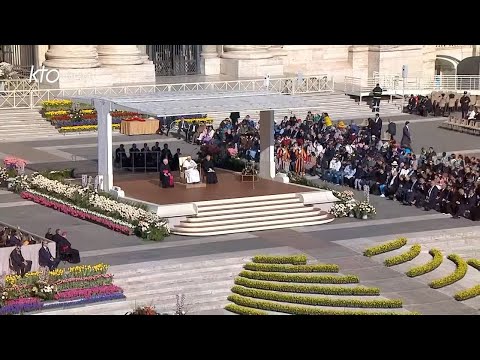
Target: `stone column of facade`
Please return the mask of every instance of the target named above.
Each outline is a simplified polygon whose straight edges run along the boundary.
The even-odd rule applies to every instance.
[[[148,63],[150,62],[149,57],[147,53],[147,45],[137,45],[137,47],[140,52],[140,57],[143,61],[143,63]]]
[[[267,179],[273,179],[275,176],[274,149],[274,111],[260,111],[260,156],[260,160],[259,177]]]
[[[273,76],[283,76],[283,60],[270,51],[271,45],[224,45],[221,64],[221,73],[227,75],[238,78],[251,77],[264,77],[268,75]]]
[[[216,75],[220,74],[220,59],[218,56],[217,45],[202,45],[201,62],[201,74],[206,75]]]
[[[35,45],[34,50],[35,48],[35,52],[34,56],[35,60],[34,66],[35,64],[35,68],[40,68],[45,61],[46,59],[46,53],[49,49],[49,45]]]
[[[137,45],[98,45],[98,53],[100,62],[104,68],[111,70],[113,77],[114,85],[126,85],[149,84],[155,84],[155,67],[153,63],[148,61],[145,64],[145,55],[138,49]]]
[[[48,50],[45,55],[46,61],[44,61],[43,65],[50,68],[67,69],[77,69],[94,68],[100,65],[97,52],[96,45],[50,45]]]
[[[283,45],[273,45],[267,50],[274,56],[285,56],[288,54],[287,50],[283,49]]]
[[[136,45],[98,45],[98,54],[100,62],[103,66],[114,65],[138,65],[143,63],[140,51]]]

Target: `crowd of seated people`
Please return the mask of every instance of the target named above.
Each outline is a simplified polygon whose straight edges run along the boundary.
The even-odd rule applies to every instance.
[[[430,114],[434,116],[448,116],[457,111],[462,111],[462,118],[466,118],[480,120],[480,114],[465,90],[463,96],[459,97],[454,94],[447,94],[443,93],[426,96],[411,94],[407,104],[404,110],[411,114],[415,114],[426,117]]]

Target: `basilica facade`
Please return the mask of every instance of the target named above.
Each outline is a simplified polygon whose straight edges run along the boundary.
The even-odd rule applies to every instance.
[[[28,68],[32,66],[38,68],[42,66],[59,70],[60,76],[58,84],[50,85],[62,88],[110,86],[154,83],[159,76],[221,75],[229,79],[258,78],[269,75],[273,77],[305,75],[329,75],[341,82],[346,76],[364,79],[377,75],[401,75],[403,65],[408,65],[408,77],[432,77],[436,75],[455,75],[458,63],[468,57],[477,56],[477,45],[226,45],[0,45],[0,60]]]

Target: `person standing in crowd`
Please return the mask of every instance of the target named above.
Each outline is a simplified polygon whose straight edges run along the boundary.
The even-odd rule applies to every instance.
[[[411,149],[411,135],[409,127],[409,121],[406,121],[404,126],[403,129],[403,135],[401,141],[401,147]]]
[[[202,162],[202,167],[204,171],[204,173],[206,177],[206,183],[209,184],[214,184],[218,183],[218,181],[213,162],[211,159],[210,153],[206,155],[206,160]]]
[[[386,131],[390,136],[390,140],[392,141],[396,140],[394,138],[396,134],[396,125],[391,118],[389,121],[388,127]]]
[[[374,136],[376,137],[374,138],[380,139],[382,127],[382,120],[380,117],[379,113],[376,113],[375,117],[371,123],[369,124],[372,138]]]
[[[462,114],[462,119],[465,119],[467,116],[470,105],[471,100],[469,96],[467,95],[467,91],[464,91],[464,93],[462,97],[460,98],[460,102]]]
[[[380,110],[380,103],[383,90],[382,89],[378,83],[377,83],[373,90],[372,89],[373,97],[372,108],[372,112],[379,112]]]

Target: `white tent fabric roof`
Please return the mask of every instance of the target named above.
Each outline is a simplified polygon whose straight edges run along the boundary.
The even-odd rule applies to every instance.
[[[181,92],[163,92],[116,96],[103,95],[75,96],[64,97],[80,102],[91,103],[95,100],[103,100],[110,103],[110,109],[133,111],[157,117],[203,114],[218,112],[277,110],[310,109],[315,101],[310,95],[287,95],[275,93],[261,92],[217,91],[183,91]]]

